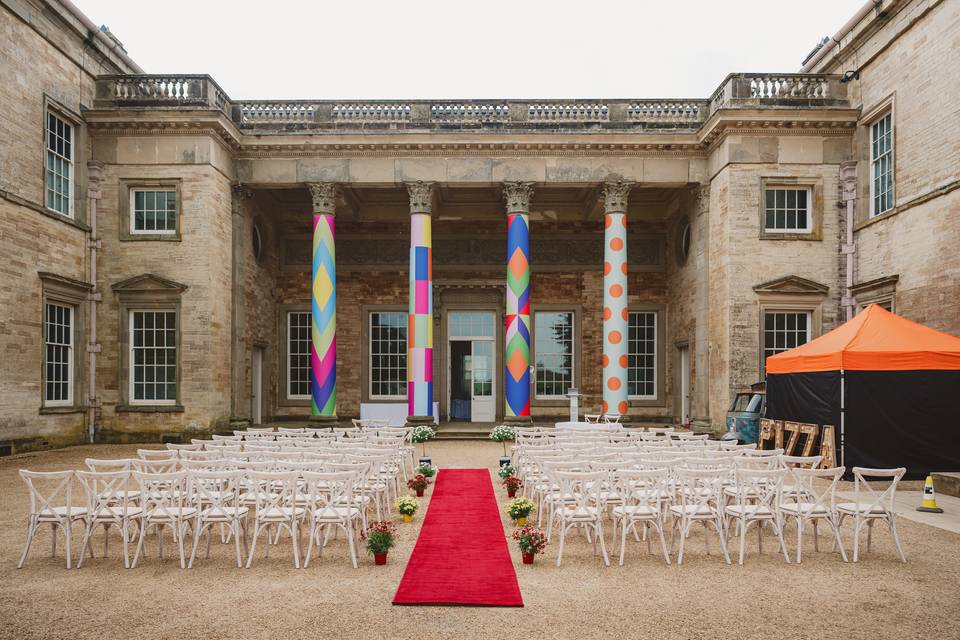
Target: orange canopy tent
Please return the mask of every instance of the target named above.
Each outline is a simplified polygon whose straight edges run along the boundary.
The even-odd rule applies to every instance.
[[[917,324],[872,304],[854,318],[830,332],[799,347],[767,358],[767,418],[838,425],[841,464],[884,468],[906,466],[910,477],[922,477],[931,471],[960,471],[960,404],[960,338]]]
[[[896,315],[873,303],[850,321],[826,334],[798,347],[767,358],[766,369],[768,374],[841,370],[886,371],[919,370],[960,370],[960,338],[938,331]]]

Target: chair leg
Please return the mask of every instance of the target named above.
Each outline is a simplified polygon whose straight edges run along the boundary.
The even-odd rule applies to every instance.
[[[297,523],[297,518],[294,517],[290,524],[290,529],[293,547],[294,564],[295,568],[300,569],[299,544],[299,539]]]
[[[626,515],[622,523],[622,527],[621,536],[619,541],[620,545],[619,565],[624,566],[625,546],[628,530]],[[616,524],[615,526],[615,532],[616,530]]]
[[[78,560],[77,567],[78,569],[82,567],[89,544],[89,540],[92,534],[91,533],[93,528],[91,523],[87,523],[81,543],[81,549]],[[103,556],[106,557],[106,551]]]
[[[903,563],[907,562],[905,554],[902,549],[901,543],[897,532],[895,520],[896,518],[895,514],[891,513],[888,521],[892,536],[898,553]]]
[[[834,533],[834,548],[839,547],[842,558],[844,562],[849,562],[843,545],[839,526],[836,521],[831,518],[829,521],[832,529]]]
[[[346,529],[347,533],[347,537],[352,563],[354,569],[358,569],[358,564],[354,533],[353,531],[352,520],[348,514]]]
[[[251,567],[260,531],[260,522],[255,520],[255,525],[253,534],[252,543],[250,547],[246,565],[247,570]]]
[[[133,560],[131,564],[131,568],[136,568],[140,556],[143,550],[145,534],[146,534],[147,526],[147,522],[141,522],[140,530],[139,532],[138,541]]]
[[[312,552],[317,531],[316,519],[315,521],[311,515],[311,524],[308,536],[308,545],[302,566],[305,570],[309,565],[312,556]]]
[[[38,525],[33,517],[31,517],[28,523],[27,535],[24,548],[17,566],[18,569],[22,567],[25,561],[33,541]]]
[[[774,523],[775,531],[779,541],[782,552],[787,563],[790,563],[790,561],[788,553],[783,534],[783,523],[775,519],[772,522]]]
[[[854,521],[854,544],[853,561],[856,562],[859,560],[859,540],[861,524],[861,519],[857,516]]]
[[[192,547],[187,568],[193,569],[192,568],[196,555],[201,535],[205,525],[199,525],[194,529],[193,542]],[[209,536],[209,529],[208,534]]]
[[[177,523],[175,527],[178,533],[178,541],[180,565],[181,570],[186,568],[185,558],[184,539],[186,532],[187,522]],[[199,527],[195,527],[195,529],[199,529]]]
[[[745,549],[746,533],[749,525],[748,521],[744,520],[741,529],[740,527],[739,546],[739,564],[742,565],[744,564],[744,557]]]
[[[803,520],[802,516],[797,515],[796,519],[797,535],[797,548],[796,561],[799,565],[801,563],[802,547]]]
[[[606,548],[603,532],[603,527],[602,520],[598,518],[595,525],[596,537],[599,541],[600,546],[605,566],[610,566],[609,557]]]
[[[562,557],[565,539],[565,535],[566,529],[562,520],[561,519],[560,528],[561,526],[560,535],[560,541],[557,560],[557,567],[561,566]]]
[[[68,518],[63,528],[65,535],[65,543],[66,565],[67,569],[71,569],[72,557],[72,524]]]
[[[667,549],[662,526],[662,523],[658,522],[655,525],[659,535],[661,546],[665,561],[669,565],[671,564],[670,555]]]
[[[689,530],[689,523],[684,520],[682,520],[679,528],[680,540],[680,544],[677,563],[679,565],[681,565],[683,560],[685,541]]]
[[[54,522],[55,523],[51,523],[51,558],[56,558],[57,534],[57,530],[58,524]]]

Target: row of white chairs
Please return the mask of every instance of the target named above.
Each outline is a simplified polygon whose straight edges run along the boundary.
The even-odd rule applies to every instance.
[[[541,525],[546,510],[549,533],[553,531],[558,515],[562,521],[572,502],[582,498],[602,508],[584,512],[593,529],[602,528],[602,516],[609,515],[615,523],[624,523],[623,536],[635,511],[643,515],[638,521],[662,527],[668,515],[672,517],[671,528],[682,531],[678,562],[682,562],[684,541],[693,522],[713,523],[727,562],[726,541],[730,522],[736,522],[739,533],[755,521],[772,527],[786,559],[787,553],[782,537],[784,520],[790,518],[797,523],[797,563],[801,558],[803,522],[829,522],[842,558],[846,561],[846,554],[839,536],[839,528],[846,517],[854,518],[854,562],[859,559],[860,534],[866,526],[868,551],[874,522],[883,520],[890,528],[899,556],[906,561],[896,530],[896,515],[892,507],[897,483],[905,471],[855,468],[854,501],[837,502],[836,487],[844,468],[819,469],[820,457],[786,457],[779,451],[653,451],[618,453],[575,450],[521,454],[520,472],[527,495],[538,499]],[[631,502],[615,492],[617,473],[629,475],[635,471],[652,471],[662,475],[665,486],[636,495],[652,499],[642,504]],[[563,485],[563,473],[600,474],[586,479],[576,494]],[[877,491],[866,479],[879,480],[884,486]],[[570,522],[561,525],[561,561],[563,538]],[[598,493],[584,498],[584,489]],[[740,538],[742,564],[744,536]],[[579,502],[573,511],[584,510]],[[605,506],[615,507],[607,515]]]
[[[277,466],[270,462],[240,463],[229,461],[184,462],[188,467],[179,471],[157,466],[158,462],[128,461],[134,470],[125,469],[122,459],[111,471],[103,471],[106,460],[87,460],[90,471],[35,472],[21,469],[20,474],[30,491],[27,539],[17,568],[24,564],[35,536],[43,524],[52,526],[52,553],[55,557],[58,529],[65,535],[67,569],[72,568],[72,528],[79,522],[84,528],[78,567],[82,566],[86,553],[94,554],[91,543],[95,527],[104,527],[104,557],[107,553],[110,526],[116,526],[121,536],[124,566],[134,568],[145,551],[146,530],[153,526],[157,531],[159,557],[163,557],[163,529],[169,528],[179,549],[180,568],[193,567],[202,534],[207,533],[207,554],[209,558],[213,525],[221,525],[221,542],[234,541],[237,565],[251,567],[259,537],[267,532],[267,555],[284,530],[292,540],[294,566],[300,568],[300,527],[309,522],[309,544],[303,566],[308,566],[315,546],[321,554],[333,527],[345,531],[353,565],[357,568],[357,536],[366,528],[369,505],[376,501],[377,481],[371,484],[370,466],[367,462],[345,463],[301,463],[303,467]],[[84,506],[73,505],[73,480],[78,480],[84,491]],[[248,547],[248,518],[254,518],[253,543]],[[137,544],[131,563],[129,553],[135,527]],[[192,545],[188,561],[185,546],[191,529]]]

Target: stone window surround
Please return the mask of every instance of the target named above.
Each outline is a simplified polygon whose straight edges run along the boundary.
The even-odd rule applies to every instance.
[[[163,413],[181,413],[185,411],[182,401],[182,380],[183,374],[182,359],[182,347],[183,331],[181,301],[183,289],[179,288],[155,289],[121,290],[116,291],[118,298],[118,380],[119,402],[114,410],[119,413],[128,412]],[[132,403],[130,399],[130,313],[134,310],[175,311],[177,326],[176,335],[176,364],[177,368],[176,385],[176,399],[174,403],[160,404]]]
[[[758,308],[759,312],[757,325],[759,378],[763,379],[766,375],[765,368],[764,345],[764,324],[765,314],[769,312],[809,312],[811,317],[809,331],[810,341],[820,336],[822,332],[822,306],[826,295],[811,294],[773,293],[760,293],[758,297]]]
[[[822,240],[822,225],[824,208],[823,185],[823,177],[811,175],[805,176],[786,176],[772,175],[760,177],[759,204],[759,239],[764,240],[798,240],[817,241]],[[766,190],[779,188],[807,188],[811,192],[808,201],[808,211],[810,231],[767,231],[766,226]]]
[[[277,406],[282,407],[311,407],[311,398],[288,398],[288,375],[289,335],[288,314],[292,312],[311,312],[310,302],[296,304],[283,304],[278,306],[277,329],[277,362],[278,366],[277,387]],[[341,364],[338,357],[338,369]]]
[[[582,365],[582,334],[583,312],[582,305],[557,303],[543,304],[531,303],[530,324],[530,360],[531,366],[536,367],[536,324],[535,317],[537,312],[565,311],[573,313],[573,360],[572,385],[578,389],[582,389],[581,377]],[[535,376],[531,376],[530,402],[531,408],[542,407],[569,407],[569,400],[565,398],[537,398]]]
[[[45,92],[43,98],[42,120],[40,124],[41,152],[40,162],[42,181],[38,202],[43,213],[48,216],[74,226],[87,230],[85,189],[81,190],[80,185],[86,185],[86,163],[89,158],[86,149],[86,128],[81,115],[76,111],[69,108]],[[72,215],[68,216],[47,207],[46,189],[47,173],[47,115],[51,112],[59,118],[73,127],[73,151],[71,189]]]
[[[642,398],[629,395],[628,400],[630,407],[666,407],[666,401],[664,389],[666,374],[666,356],[665,352],[666,328],[666,304],[639,303],[628,301],[628,312],[653,312],[657,313],[656,342],[656,363],[655,398]]]
[[[168,241],[179,242],[182,238],[181,233],[183,217],[182,182],[180,178],[151,179],[147,178],[119,178],[118,212],[119,216],[118,222],[119,236],[120,241]],[[131,232],[133,210],[131,204],[134,190],[143,189],[172,190],[176,192],[176,223],[174,232],[169,233]]]
[[[40,323],[41,338],[40,343],[40,414],[75,413],[84,411],[85,406],[87,361],[86,354],[86,304],[89,292],[93,290],[94,285],[48,272],[39,272],[42,291],[41,313],[45,313],[46,305],[50,303],[73,307],[73,351],[72,374],[73,378],[72,401],[69,405],[59,404],[52,406],[45,406],[46,369],[45,364],[45,340],[43,335],[45,322]]]
[[[858,192],[855,219],[855,231],[897,214],[902,210],[898,204],[897,176],[898,162],[898,130],[896,114],[896,93],[895,91],[880,100],[869,109],[864,109],[863,114],[857,123],[857,135],[855,139],[855,156],[858,161],[857,182]],[[870,126],[889,112],[891,116],[892,141],[893,155],[892,164],[893,182],[892,186],[893,196],[893,207],[882,214],[871,216],[872,206],[872,178]]]
[[[883,304],[888,303],[891,311],[895,313],[896,286],[900,275],[895,275],[878,278],[870,281],[856,284],[851,287],[851,294],[855,297],[858,312],[870,304]]]

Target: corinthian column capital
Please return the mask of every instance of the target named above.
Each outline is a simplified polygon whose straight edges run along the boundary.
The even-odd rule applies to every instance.
[[[423,181],[413,181],[405,183],[408,192],[410,203],[410,214],[432,214],[432,204],[433,182]]]
[[[609,180],[603,183],[603,192],[605,213],[623,213],[627,211],[627,205],[629,194],[635,182],[618,178],[614,180]]]
[[[533,192],[533,182],[503,182],[503,195],[506,202],[506,213],[523,213],[528,214],[530,209],[530,202]]]
[[[308,183],[308,187],[310,191],[312,200],[313,213],[335,215],[336,203],[337,187],[336,183],[325,182],[323,183]]]

